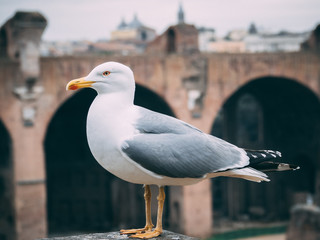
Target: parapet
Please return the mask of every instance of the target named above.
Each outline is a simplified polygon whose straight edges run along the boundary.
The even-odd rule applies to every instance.
[[[42,239],[40,240],[81,240],[85,239],[96,240],[118,240],[116,239],[126,240],[133,239],[131,238],[130,238],[126,235],[122,235],[121,236],[119,232],[110,232],[106,233],[101,233],[89,234],[73,236],[61,237],[57,237]],[[197,240],[200,238],[191,237],[180,234],[174,233],[166,230],[162,233],[163,234],[155,239],[160,240]]]

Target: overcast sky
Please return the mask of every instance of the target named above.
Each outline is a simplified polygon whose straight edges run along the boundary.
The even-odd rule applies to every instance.
[[[247,29],[250,23],[254,22],[257,26],[266,30],[274,32],[282,30],[287,30],[296,32],[310,30],[320,23],[320,0],[201,0],[0,0],[0,23],[1,25],[18,10],[29,10],[41,12],[47,19],[49,24],[43,36],[45,40],[93,40],[110,38],[110,31],[114,30],[123,18],[128,22],[132,20],[135,13],[137,14],[140,21],[147,26],[155,29],[159,35],[170,25],[177,23],[177,13],[180,1],[184,9],[186,22],[198,26],[213,27],[216,31],[218,36],[222,36],[232,29]]]

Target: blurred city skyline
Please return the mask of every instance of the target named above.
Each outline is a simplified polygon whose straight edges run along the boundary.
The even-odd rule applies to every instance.
[[[257,27],[266,31],[273,32],[284,30],[295,32],[311,31],[316,25],[320,23],[320,1],[316,0],[284,0],[280,1],[272,0],[262,0],[258,1],[250,0],[229,0],[222,2],[215,0],[164,0],[160,1],[152,0],[137,0],[133,1],[123,0],[94,0],[90,1],[86,0],[51,1],[29,0],[25,1],[19,0],[0,0],[0,22],[2,26],[8,18],[13,16],[16,11],[38,11],[44,15],[48,21],[48,26],[42,38],[47,41],[84,40],[89,40],[93,41],[101,39],[106,39],[110,38],[110,32],[117,28],[123,18],[126,22],[131,21],[136,13],[141,22],[147,26],[155,29],[159,35],[169,26],[177,23],[177,15],[179,4],[182,4],[185,14],[185,21],[198,27],[207,27],[214,28],[218,36],[222,36],[234,29],[247,29],[250,23],[255,23]]]

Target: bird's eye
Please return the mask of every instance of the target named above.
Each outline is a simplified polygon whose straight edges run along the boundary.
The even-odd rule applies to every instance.
[[[111,72],[110,71],[106,71],[102,73],[103,76],[107,76],[110,75]]]

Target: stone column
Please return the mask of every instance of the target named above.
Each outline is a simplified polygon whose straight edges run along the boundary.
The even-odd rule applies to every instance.
[[[45,236],[47,232],[46,225],[46,195],[45,172],[45,168],[44,164],[45,160],[43,151],[42,132],[41,126],[33,127],[24,127],[21,123],[18,118],[12,126],[14,129],[12,137],[14,143],[13,148],[15,179],[15,200],[16,222],[17,240],[24,240],[33,239]],[[19,116],[19,108],[17,107],[12,115]]]
[[[0,42],[5,42],[5,50],[1,50],[2,58],[6,58],[10,61],[19,64],[14,64],[10,70],[16,74],[9,75],[4,79],[7,83],[2,91],[6,98],[6,109],[2,110],[3,120],[6,124],[11,135],[13,144],[12,148],[13,154],[14,178],[14,190],[15,226],[18,240],[33,239],[46,236],[47,231],[46,226],[46,201],[44,155],[43,148],[43,137],[45,130],[44,123],[41,119],[39,100],[41,93],[43,89],[40,82],[40,47],[41,37],[47,23],[46,19],[39,13],[35,12],[18,12],[2,26],[0,30],[2,33]]]
[[[186,186],[183,189],[183,199],[184,227],[184,233],[189,236],[193,236],[202,238],[206,238],[211,236],[213,223],[212,216],[212,202],[211,183],[210,178],[194,185]]]

